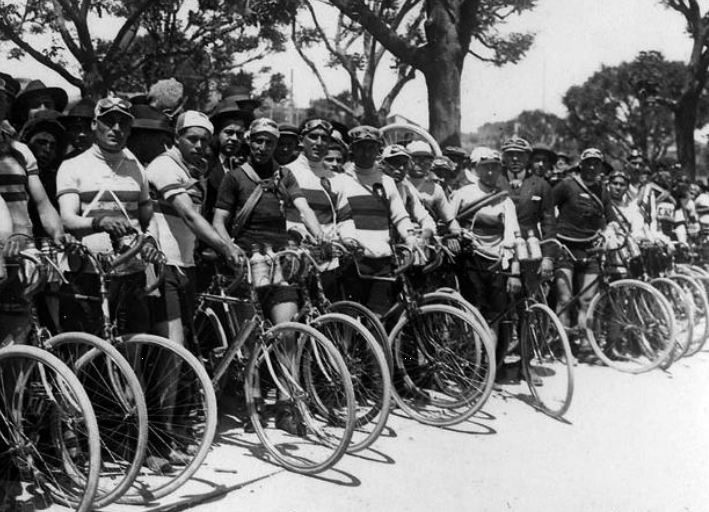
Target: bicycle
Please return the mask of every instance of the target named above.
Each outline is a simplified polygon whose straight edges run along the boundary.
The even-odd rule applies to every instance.
[[[347,451],[355,425],[355,397],[350,375],[343,359],[331,341],[315,328],[295,322],[285,322],[273,325],[267,320],[262,309],[248,259],[231,280],[217,268],[218,256],[208,252],[202,256],[216,267],[207,291],[199,294],[194,320],[194,340],[210,371],[214,387],[220,390],[228,385],[227,375],[243,382],[246,405],[253,430],[272,458],[288,470],[303,474],[317,474],[335,465]],[[296,408],[303,424],[294,432],[281,431],[269,422],[286,407]],[[246,321],[240,322],[238,313],[238,307],[246,309]],[[241,291],[245,297],[236,296],[235,291]]]
[[[90,399],[101,431],[100,441],[103,462],[94,499],[94,507],[104,507],[117,500],[129,489],[140,470],[144,459],[148,436],[148,421],[147,408],[140,382],[128,363],[118,350],[102,339],[82,332],[67,332],[52,336],[49,329],[41,325],[37,309],[33,298],[37,293],[46,289],[50,277],[65,281],[55,260],[57,248],[50,246],[48,241],[41,241],[42,250],[34,250],[33,246],[19,255],[21,261],[27,262],[30,266],[8,263],[9,268],[17,267],[19,274],[32,273],[23,280],[31,284],[25,288],[24,294],[30,305],[30,329],[28,342],[51,353],[67,364],[79,379]],[[24,235],[12,235],[28,238]]]
[[[606,365],[617,370],[629,373],[642,373],[658,367],[668,358],[677,335],[671,306],[660,292],[649,284],[635,279],[620,278],[608,268],[606,255],[609,251],[602,247],[588,249],[586,261],[592,258],[597,258],[601,270],[597,277],[571,298],[567,304],[557,311],[557,315],[570,309],[588,290],[597,285],[598,289],[591,300],[586,316],[585,334],[595,355]],[[585,261],[576,258],[570,250],[556,238],[541,243],[553,243],[575,263]]]
[[[148,424],[148,438],[141,470],[126,493],[118,501],[122,503],[141,504],[163,497],[177,489],[197,471],[208,453],[216,432],[217,422],[216,396],[208,376],[200,361],[185,348],[168,339],[148,334],[116,334],[120,331],[119,318],[112,318],[109,302],[109,283],[113,270],[137,255],[146,241],[145,235],[137,235],[127,251],[114,259],[92,253],[78,243],[71,248],[80,253],[96,273],[99,284],[99,296],[74,293],[68,294],[76,300],[100,303],[102,338],[118,350],[138,377],[146,401]],[[153,458],[165,460],[172,449],[178,449],[188,457],[177,471],[173,467],[145,466]],[[159,281],[143,292],[149,292]]]
[[[85,512],[93,509],[101,468],[101,451],[98,425],[89,397],[77,378],[64,363],[49,353],[37,347],[17,345],[0,349],[0,442],[2,453],[0,460],[0,479],[3,483],[0,493],[0,505],[4,510],[6,506],[12,510],[27,506],[34,508],[37,501],[47,506],[56,503],[73,508],[79,512]],[[30,500],[25,503],[18,502],[25,491],[31,493]]]

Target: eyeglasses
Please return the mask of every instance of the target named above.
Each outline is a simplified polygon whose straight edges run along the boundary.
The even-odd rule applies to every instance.
[[[99,100],[96,105],[96,109],[100,111],[103,110],[107,110],[116,107],[123,109],[128,110],[133,106],[130,102],[119,97],[106,97]]]
[[[316,129],[321,128],[328,132],[329,135],[332,131],[333,127],[331,123],[323,119],[312,119],[305,122],[300,129],[300,133],[303,134],[312,131]]]
[[[350,130],[348,134],[353,143],[361,141],[365,141],[369,140],[379,142],[381,142],[381,133],[379,129],[369,126],[364,125],[356,127]]]

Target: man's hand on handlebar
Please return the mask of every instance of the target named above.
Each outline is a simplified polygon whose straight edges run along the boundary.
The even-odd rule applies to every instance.
[[[21,251],[25,249],[28,240],[23,236],[11,236],[4,245],[3,250],[3,254],[6,258],[10,259],[14,259],[18,258]]]
[[[114,216],[106,216],[101,218],[97,223],[100,230],[106,232],[115,237],[122,237],[135,232],[135,228],[132,225],[129,220],[124,217]]]
[[[241,263],[246,257],[243,251],[235,244],[231,243],[228,252],[224,255],[228,266],[232,269],[236,269],[240,267]]]
[[[522,283],[520,278],[512,276],[507,279],[506,288],[507,293],[515,295],[520,293],[522,289]]]
[[[554,272],[554,263],[552,258],[547,257],[543,257],[541,261],[539,272],[541,276],[542,280],[549,280],[553,278]]]
[[[152,240],[147,240],[143,245],[141,249],[141,253],[142,259],[146,262],[150,264],[160,263],[164,263],[164,257],[163,253],[159,250],[157,246]]]
[[[451,236],[445,239],[445,244],[447,248],[451,252],[456,255],[460,254],[462,249],[460,241],[458,237]]]

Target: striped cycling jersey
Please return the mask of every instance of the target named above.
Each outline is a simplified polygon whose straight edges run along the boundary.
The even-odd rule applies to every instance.
[[[425,206],[414,185],[406,177],[403,180],[397,183],[397,189],[404,203],[406,209],[412,221],[419,225],[420,229],[436,232],[436,224],[430,212]]]
[[[344,238],[350,238],[354,236],[354,223],[352,219],[352,214],[346,191],[341,186],[342,182],[333,180],[338,174],[324,168],[321,163],[309,161],[304,154],[300,154],[297,159],[285,166],[290,170],[310,207],[315,214],[319,223],[324,231],[331,234],[338,233]],[[302,233],[306,232],[300,213],[294,205],[290,204],[285,208],[287,229],[296,229]]]
[[[62,163],[57,173],[57,197],[67,194],[77,194],[80,200],[79,214],[84,217],[92,218],[110,215],[127,218],[137,232],[141,231],[139,219],[140,207],[150,201],[148,183],[142,165],[131,152],[125,149],[116,153],[103,152],[95,143],[91,148],[77,156]],[[86,235],[80,241],[94,253],[109,253],[114,250],[108,233],[103,232]],[[143,262],[136,258],[117,270],[119,274],[127,274],[144,270],[145,266]]]
[[[404,236],[414,228],[407,213],[402,199],[397,190],[394,180],[374,168],[363,169],[348,165],[345,172],[334,177],[332,181],[335,186],[341,187],[346,191],[352,214],[356,231],[356,239],[364,247],[366,256],[375,258],[391,256],[391,233],[390,226],[396,229],[400,236]],[[375,194],[376,184],[382,184],[385,197],[381,198]]]
[[[38,175],[37,162],[29,149],[26,145],[16,141],[11,141],[12,148],[22,155],[22,159],[9,156],[0,159],[0,195],[6,203],[12,219],[14,232],[32,235],[32,223],[29,213],[28,177],[32,175]]]
[[[196,213],[200,212],[204,198],[204,191],[201,181],[190,173],[188,165],[183,159],[179,150],[175,146],[157,157],[146,167],[146,173],[151,189],[151,195],[155,198],[154,209],[154,217],[149,230],[158,241],[162,251],[166,256],[168,264],[183,267],[195,267],[194,256],[194,251],[197,239],[194,233],[173,206],[172,202],[177,195],[186,194],[191,199],[192,208]]]

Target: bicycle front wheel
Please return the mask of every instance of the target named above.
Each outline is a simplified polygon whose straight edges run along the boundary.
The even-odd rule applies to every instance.
[[[567,412],[572,400],[574,386],[573,369],[573,358],[569,342],[564,328],[556,314],[545,304],[536,303],[529,306],[524,312],[522,318],[520,344],[524,376],[537,405],[545,413],[553,417],[561,417]]]
[[[376,441],[384,427],[388,418],[391,402],[391,376],[384,352],[372,334],[351,317],[336,313],[327,313],[313,320],[310,324],[332,341],[343,357],[353,384],[356,406],[356,419],[355,428],[348,452],[355,453],[368,447]],[[302,374],[308,388],[315,397],[319,388],[312,380],[313,372],[309,371]],[[320,399],[315,402],[321,403]]]
[[[351,379],[344,360],[331,341],[313,327],[293,322],[284,322],[271,328],[259,338],[251,354],[246,370],[245,393],[253,425],[259,438],[275,461],[289,470],[303,474],[318,474],[336,464],[348,449],[355,424],[355,397]]]
[[[78,379],[62,361],[44,350],[29,346],[14,346],[0,349],[0,444],[5,455],[0,462],[0,508],[14,510],[27,507],[33,510],[39,500],[47,509],[55,502],[82,512],[92,510],[101,467],[101,449],[97,421],[88,396]],[[27,493],[32,493],[25,505],[20,505]]]
[[[698,279],[687,275],[677,274],[672,274],[667,277],[677,283],[685,292],[689,298],[693,307],[694,317],[694,324],[692,334],[692,340],[684,354],[687,357],[694,355],[701,350],[709,336],[709,302],[705,288]]]
[[[450,426],[466,420],[479,410],[492,392],[495,376],[495,358],[493,344],[486,332],[462,310],[451,306],[439,304],[422,305],[412,312],[406,312],[401,316],[392,330],[389,337],[393,352],[395,365],[392,390],[397,404],[412,418],[422,423],[438,426]]]
[[[658,367],[668,358],[675,344],[676,333],[672,308],[659,291],[646,283],[629,279],[614,282],[593,297],[588,309],[586,324],[586,333],[592,348],[599,359],[609,366],[620,371],[630,373],[642,373]]]
[[[89,334],[78,332],[66,332],[53,337],[46,341],[47,348],[69,365],[81,382],[91,401],[99,425],[102,451],[102,467],[94,505],[98,508],[106,506],[120,498],[130,487],[139,472],[144,460],[148,437],[148,416],[146,403],[140,383],[128,362],[116,349],[105,340]]]
[[[669,368],[674,361],[682,357],[688,350],[692,342],[694,335],[694,303],[690,297],[678,283],[668,278],[663,277],[650,280],[650,284],[660,291],[668,301],[673,311],[677,336],[674,347],[666,361],[661,365],[663,369]]]
[[[149,426],[146,463],[134,486],[119,500],[124,503],[140,504],[163,497],[177,489],[197,471],[207,455],[216,433],[217,421],[217,408],[215,392],[210,379],[200,361],[188,351],[171,340],[153,335],[138,334],[121,337],[116,346],[126,358],[140,380],[147,404]]]

